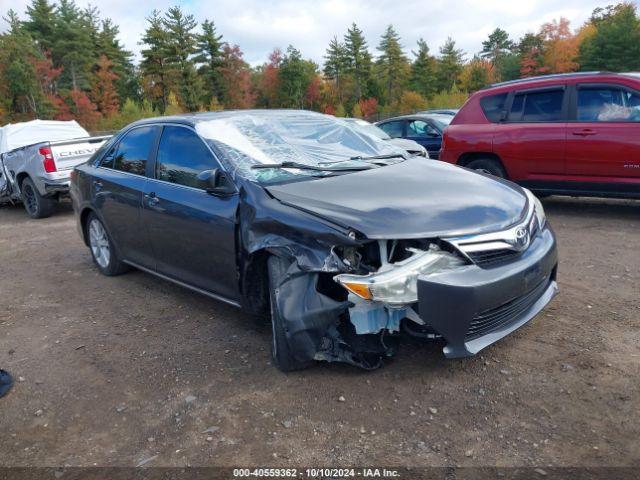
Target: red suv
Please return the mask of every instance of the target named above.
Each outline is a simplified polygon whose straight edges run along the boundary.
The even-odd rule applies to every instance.
[[[591,72],[553,75],[518,80],[496,84],[471,96],[445,131],[440,160],[474,169],[512,180],[541,194],[559,194],[640,198],[640,73],[619,74]]]

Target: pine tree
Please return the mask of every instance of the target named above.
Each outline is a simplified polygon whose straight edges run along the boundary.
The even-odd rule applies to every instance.
[[[487,40],[482,42],[482,49],[480,56],[490,61],[497,66],[500,62],[503,56],[507,55],[509,53],[515,48],[515,44],[509,39],[509,34],[505,31],[497,27],[489,36]]]
[[[169,64],[178,72],[178,84],[182,102],[188,111],[195,111],[199,109],[202,90],[192,57],[196,50],[197,37],[194,31],[197,25],[192,14],[184,14],[180,8],[176,6],[169,9],[165,16],[163,23],[168,35],[167,50]]]
[[[24,28],[37,43],[41,51],[51,51],[55,41],[55,6],[47,0],[32,0],[31,4],[27,6],[27,14],[28,20],[24,22]]]
[[[141,50],[142,59],[141,65],[141,72],[144,78],[144,87],[148,95],[152,100],[153,107],[164,113],[168,105],[168,98],[170,87],[169,81],[170,71],[168,56],[168,33],[165,27],[159,11],[154,10],[149,18],[147,18],[148,26],[144,33],[141,43],[148,47]]]
[[[343,100],[343,81],[348,69],[348,64],[347,53],[344,45],[337,40],[339,39],[335,36],[331,39],[325,55],[324,74],[327,79],[335,81],[337,91],[340,102]]]
[[[294,108],[303,108],[304,95],[309,84],[309,80],[306,74],[305,62],[302,58],[300,51],[290,45],[287,49],[286,53],[282,60],[278,74],[281,99],[281,105],[285,107]]]
[[[52,48],[52,56],[54,64],[64,68],[60,81],[61,87],[68,89],[90,89],[91,70],[96,57],[92,37],[90,20],[84,12],[80,11],[73,0],[60,0],[56,12],[54,30],[55,38]]]
[[[213,21],[205,20],[202,24],[202,34],[197,36],[197,45],[196,50],[197,56],[193,59],[196,63],[202,65],[198,68],[198,72],[204,81],[205,91],[204,98],[205,104],[209,105],[214,97],[218,101],[222,100],[221,89],[221,77],[220,68],[222,64],[222,35],[217,34],[216,28]]]
[[[464,53],[461,49],[457,49],[455,41],[449,37],[440,49],[440,57],[438,60],[437,77],[438,81],[438,91],[449,91],[456,84],[459,75],[462,70]]]
[[[351,27],[347,32],[344,39],[345,55],[347,70],[353,77],[355,82],[355,98],[357,102],[364,94],[371,77],[371,56],[368,50],[368,46],[362,31],[361,31],[354,22]]]
[[[605,9],[599,8],[594,11],[590,21],[596,28],[595,33],[583,42],[579,50],[579,61],[581,70],[633,71],[640,71],[640,20],[637,15],[635,5],[631,3],[621,3],[615,6],[610,6]]]
[[[377,48],[381,53],[377,61],[377,69],[385,89],[386,103],[390,104],[396,101],[401,94],[408,75],[409,65],[407,58],[402,49],[400,42],[400,37],[390,24],[382,37],[379,45]]]
[[[416,57],[411,67],[411,71],[409,81],[409,86],[411,90],[420,94],[425,98],[431,98],[436,92],[436,59],[430,55],[427,43],[421,38],[418,42],[418,51],[412,53]]]

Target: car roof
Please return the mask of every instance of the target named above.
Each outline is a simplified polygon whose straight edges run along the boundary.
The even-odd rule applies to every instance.
[[[127,126],[136,126],[148,124],[158,124],[175,123],[194,126],[198,123],[214,120],[231,118],[241,116],[271,117],[278,116],[285,116],[298,117],[305,115],[311,118],[320,116],[325,117],[330,115],[304,110],[282,109],[248,109],[246,110],[230,110],[205,112],[189,113],[167,116],[153,117],[139,120]]]
[[[479,91],[484,91],[496,88],[523,85],[534,85],[547,82],[552,83],[556,83],[568,79],[600,79],[600,77],[624,77],[637,79],[640,78],[640,72],[625,72],[619,73],[603,71],[590,71],[586,72],[577,72],[554,74],[523,78],[495,83],[483,88]]]
[[[417,113],[415,114],[405,115],[393,117],[376,122],[376,124],[386,123],[392,121],[411,120],[436,119],[434,120],[443,119],[450,119],[453,117],[447,114],[427,113]]]

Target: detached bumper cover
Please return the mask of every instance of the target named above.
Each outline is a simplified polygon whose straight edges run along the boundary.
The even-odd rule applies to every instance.
[[[472,356],[528,322],[544,308],[558,292],[556,280],[557,254],[555,236],[548,226],[535,237],[528,249],[515,261],[494,268],[483,268],[473,265],[457,270],[420,278],[418,282],[419,316],[448,341],[443,351],[448,358]]]

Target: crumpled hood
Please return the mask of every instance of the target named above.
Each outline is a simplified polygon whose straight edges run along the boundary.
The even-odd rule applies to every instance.
[[[504,229],[514,224],[524,216],[528,200],[520,187],[509,182],[496,180],[469,170],[441,162],[422,159],[411,159],[397,164],[363,171],[325,178],[266,187],[268,192],[284,204],[315,214],[341,226],[353,229],[372,239],[386,239],[447,237],[490,232]]]

